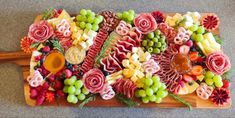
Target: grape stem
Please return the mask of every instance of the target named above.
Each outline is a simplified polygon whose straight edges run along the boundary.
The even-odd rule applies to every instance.
[[[180,102],[188,107],[191,112],[192,108],[192,107],[190,103],[186,101],[182,98],[179,96],[169,92],[169,95],[175,99],[176,100]]]
[[[95,100],[95,99],[97,95],[95,94],[92,95],[83,101],[79,106],[79,108],[83,108],[85,104],[89,103],[91,101]]]

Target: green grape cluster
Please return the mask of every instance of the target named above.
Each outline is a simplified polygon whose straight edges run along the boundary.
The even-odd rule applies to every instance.
[[[64,80],[64,85],[65,85],[63,89],[64,92],[68,94],[67,99],[67,101],[70,103],[74,103],[75,105],[78,101],[79,99],[80,101],[84,100],[89,93],[89,92],[83,85],[83,84],[82,80],[77,80],[76,76],[72,76],[71,78],[68,78]]]
[[[76,21],[77,19],[76,24],[77,26],[84,30],[84,29],[88,30],[92,29],[90,30],[97,31],[99,29],[99,25],[103,20],[103,16],[99,15],[97,15],[93,12],[90,10],[81,9],[80,12],[80,14],[76,16]]]
[[[210,86],[214,85],[214,86],[219,88],[223,86],[222,77],[220,75],[216,75],[212,72],[211,71],[207,71],[204,75],[205,75],[205,80],[206,84]]]
[[[123,11],[122,13],[118,13],[116,14],[118,18],[130,24],[132,24],[135,17],[135,15],[136,15],[134,10],[131,9],[127,11]]]
[[[151,53],[158,54],[166,49],[167,45],[165,40],[166,40],[164,35],[161,34],[160,30],[156,30],[156,31],[150,33],[146,35],[144,39],[141,43],[142,45],[147,51]]]
[[[200,42],[204,40],[203,35],[205,32],[205,28],[203,26],[199,26],[196,24],[192,25],[190,28],[189,26],[189,30],[193,32],[191,36],[191,39],[197,42]]]
[[[160,82],[160,78],[158,76],[154,76],[152,77],[147,77],[143,79],[144,87],[142,89],[138,89],[135,93],[135,94],[136,97],[140,97],[141,98],[143,103],[147,103],[151,102],[160,103],[164,97],[165,98],[168,94],[168,90],[167,92],[166,87],[164,83]]]

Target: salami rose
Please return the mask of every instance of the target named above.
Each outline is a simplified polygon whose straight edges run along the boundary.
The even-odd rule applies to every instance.
[[[84,85],[91,93],[101,93],[105,88],[105,77],[101,70],[95,68],[93,69],[92,69],[87,72],[83,75],[83,79]]]
[[[33,40],[36,42],[43,42],[48,39],[52,36],[54,32],[53,31],[53,27],[46,21],[40,21],[39,23],[35,23],[33,24],[29,27],[29,31],[28,36]]]
[[[157,28],[157,24],[156,21],[152,15],[148,13],[142,13],[138,15],[134,20],[134,25],[144,34],[145,34],[149,33],[153,31]]]
[[[211,54],[207,57],[206,62],[206,64],[208,68],[209,69],[216,74],[221,75],[225,72],[229,70],[231,66],[229,58],[225,55],[219,52],[216,52]]]

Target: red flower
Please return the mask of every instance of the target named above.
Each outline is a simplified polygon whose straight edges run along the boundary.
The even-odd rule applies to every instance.
[[[29,37],[25,36],[25,37],[21,39],[20,45],[22,50],[26,53],[31,53],[34,49],[29,47],[31,46],[32,43],[33,45],[33,39],[32,41]]]
[[[134,25],[144,34],[150,33],[150,32],[154,31],[157,27],[157,23],[153,16],[151,14],[147,13],[142,13],[138,15],[134,20]]]
[[[49,103],[54,101],[55,100],[55,96],[54,92],[50,91],[46,92],[45,98],[46,96],[46,101],[49,102]]]
[[[101,70],[100,70],[96,68],[95,68],[93,69],[92,69],[85,73],[83,77],[84,86],[92,93],[99,93],[103,91],[105,87],[105,77]]]
[[[43,42],[50,38],[53,34],[54,33],[53,28],[47,21],[43,20],[43,21],[38,22],[40,23],[35,23],[30,26],[28,36],[30,38],[36,42]]]
[[[221,75],[225,72],[229,70],[231,66],[229,58],[225,55],[219,52],[215,52],[207,56],[206,63],[207,66],[209,70],[215,73],[216,74]]]

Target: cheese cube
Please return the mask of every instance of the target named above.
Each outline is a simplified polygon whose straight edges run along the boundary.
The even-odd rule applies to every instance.
[[[145,61],[146,61],[150,60],[151,56],[152,55],[148,52],[146,52],[144,53],[145,57]]]
[[[127,68],[128,67],[130,66],[130,61],[127,59],[125,59],[122,61],[122,65]]]
[[[135,65],[131,63],[129,67],[131,69],[135,69]]]
[[[137,53],[138,52],[138,48],[136,47],[132,47],[132,53]]]
[[[89,30],[87,34],[92,37],[95,37],[97,34],[98,33],[92,30]]]
[[[93,44],[93,40],[91,38],[86,41],[88,43],[88,47],[92,45]]]
[[[131,57],[131,53],[127,53],[127,58],[130,58]]]
[[[85,33],[82,35],[85,40],[92,39],[92,37]]]
[[[144,73],[138,70],[137,70],[136,74],[138,78],[143,78],[145,76]]]
[[[86,49],[87,47],[86,42],[82,41],[81,43],[80,41],[80,45],[82,46],[82,48]]]
[[[133,61],[137,61],[139,58],[139,54],[138,56],[135,52],[131,57],[131,58]]]
[[[134,76],[132,76],[131,79],[134,83],[135,82],[138,80],[138,77]]]
[[[140,56],[144,54],[144,52],[142,48],[140,47],[138,47],[138,52],[136,53]]]

